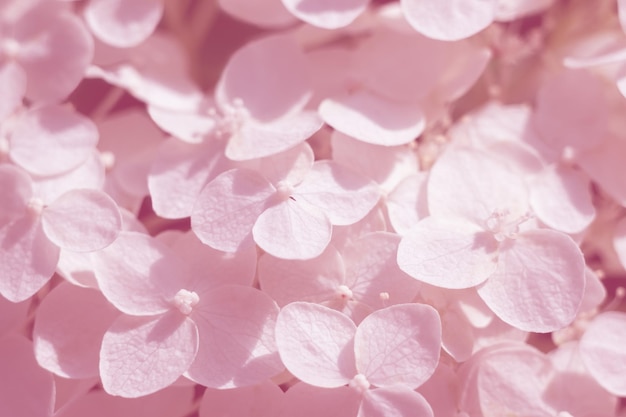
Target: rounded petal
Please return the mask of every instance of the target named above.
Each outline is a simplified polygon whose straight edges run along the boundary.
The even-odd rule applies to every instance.
[[[100,373],[104,390],[109,394],[132,398],[151,394],[172,384],[186,371],[195,358],[198,346],[198,332],[194,322],[176,310],[156,317],[138,317],[123,315],[119,316],[105,334],[102,343],[100,354]]]
[[[203,187],[213,178],[230,168],[228,160],[223,156],[224,144],[216,140],[209,140],[200,144],[189,144],[174,138],[170,138],[162,143],[159,147],[148,177],[148,186],[152,200],[154,210],[159,216],[170,219],[189,217],[192,212],[194,204]]]
[[[100,288],[105,297],[123,313],[135,315],[152,315],[166,312],[174,306],[170,303],[181,288],[187,287],[185,265],[175,256],[170,249],[158,240],[147,235],[131,232],[122,232],[114,243],[102,250],[92,254],[93,267]]]
[[[0,384],[0,415],[15,417],[49,417],[53,415],[55,400],[55,386],[52,374],[40,367],[34,358],[32,343],[24,337],[10,336],[0,340]]]
[[[481,230],[470,223],[459,219],[453,220],[430,216],[417,223],[403,238],[398,247],[397,261],[400,269],[416,279],[439,287],[456,289],[473,287],[483,282],[496,270],[498,254],[498,243],[492,235]]]
[[[583,298],[585,285],[585,261],[578,245],[568,236],[559,232],[541,229],[524,232],[508,245],[501,248],[496,271],[490,277],[478,290],[479,295],[496,315],[505,322],[521,330],[536,332],[549,332],[565,327],[575,319]]]
[[[13,62],[6,62],[0,66],[0,88],[3,92],[3,96],[0,102],[0,120],[6,120],[9,115],[19,106],[22,104],[22,101],[26,92],[27,80],[26,72],[17,64]]]
[[[185,142],[193,144],[201,143],[204,137],[214,130],[217,124],[215,118],[198,112],[179,112],[169,109],[163,109],[157,106],[148,104],[147,110],[152,120],[164,131]]]
[[[349,96],[339,97],[324,100],[319,107],[319,113],[326,123],[338,131],[370,144],[388,146],[395,146],[409,143],[415,140],[423,131],[426,125],[425,118],[420,108],[412,104],[407,105],[394,102],[367,92],[358,92]]]
[[[589,226],[594,219],[596,211],[592,201],[591,182],[588,176],[579,170],[559,164],[559,165],[547,167],[535,180],[531,186],[530,195],[530,204],[540,220],[550,227],[563,232],[572,234],[581,232]]]
[[[339,387],[348,383],[358,373],[355,366],[354,345],[353,339],[357,328],[350,318],[335,310],[316,304],[304,302],[295,302],[284,306],[277,318],[276,329],[276,341],[281,358],[287,369],[295,376],[304,382],[320,387],[331,388]]]
[[[310,98],[311,90],[307,59],[296,43],[291,37],[284,35],[271,35],[249,43],[234,53],[227,64],[217,85],[215,95],[217,103],[223,110],[227,110],[238,101],[241,101],[252,119],[263,122],[268,122],[292,114],[299,112]]]
[[[408,176],[398,184],[396,188],[389,194],[386,199],[388,216],[392,227],[398,234],[403,235],[407,234],[413,226],[428,215],[427,192],[427,174],[421,172],[414,175]]]
[[[59,247],[50,242],[43,230],[39,216],[30,213],[0,228],[0,284],[0,294],[11,301],[18,302],[28,299],[45,285],[54,273],[59,257]]]
[[[216,249],[229,252],[235,252],[238,248],[251,234],[254,225],[259,215],[265,210],[268,200],[275,192],[275,188],[264,178],[254,171],[243,169],[234,169],[223,173],[210,182],[202,189],[191,214],[191,227],[202,242]]]
[[[337,29],[348,25],[364,12],[368,5],[368,0],[335,0],[331,1],[325,0],[282,0],[285,7],[294,15],[300,19],[314,26],[326,29]]]
[[[438,40],[453,41],[462,39],[472,36],[487,27],[494,20],[496,9],[496,1],[492,0],[400,0],[406,18],[417,31],[424,35]]]
[[[320,161],[315,163],[309,174],[301,184],[296,188],[294,196],[297,202],[300,198],[323,211],[333,225],[351,225],[364,218],[374,207],[380,198],[380,191],[372,181],[359,175],[346,167],[331,161]]]
[[[47,295],[38,308],[33,333],[34,348],[38,363],[45,369],[65,378],[90,378],[99,376],[99,355],[102,339],[105,332],[119,313],[102,295],[98,290],[78,287],[67,283],[62,283]]]
[[[226,285],[201,294],[199,304],[195,306],[191,316],[198,328],[199,336],[199,344],[198,355],[188,371],[187,377],[207,387],[220,389],[244,387],[258,384],[280,373],[284,368],[277,351],[274,332],[278,310],[276,303],[265,294],[254,288],[232,285]]]
[[[429,404],[421,394],[403,386],[392,386],[367,391],[363,398],[357,417],[387,417],[391,415],[395,417],[434,417],[433,411]]]
[[[42,214],[42,225],[47,237],[55,244],[65,249],[80,252],[87,252],[99,250],[111,244],[117,237],[122,227],[122,221],[119,209],[114,201],[106,194],[100,191],[83,189],[71,191],[64,194],[45,209]]]
[[[441,321],[438,313],[433,307],[423,304],[398,304],[372,313],[361,322],[356,332],[354,343],[357,370],[364,375],[370,383],[380,387],[400,384],[412,390],[424,383],[434,372],[439,361],[442,333]]]
[[[15,166],[8,164],[0,164],[0,188],[2,191],[2,197],[0,200],[0,226],[16,219],[24,215],[33,193],[32,183],[30,177],[24,172]]]
[[[91,30],[98,39],[110,45],[121,48],[136,46],[150,36],[155,29],[160,20],[164,10],[164,4],[162,0],[134,0],[130,2],[122,0],[90,0],[86,6],[84,12],[85,19]]]
[[[234,161],[250,160],[276,154],[294,147],[308,139],[323,126],[323,122],[316,112],[305,111],[278,119],[269,123],[257,123],[251,121],[245,124],[231,136],[225,151],[226,156]]]
[[[31,173],[41,176],[48,176],[63,173],[78,167],[88,158],[95,147],[99,137],[97,129],[91,120],[65,107],[57,106],[50,106],[33,109],[27,112],[19,120],[11,137],[10,154],[11,159]]]
[[[285,259],[310,259],[319,256],[329,244],[331,238],[332,226],[327,217],[318,209],[303,202],[288,200],[268,208],[260,214],[252,229],[254,239],[261,249],[274,256]]]
[[[613,394],[622,397],[626,396],[626,381],[624,377],[626,370],[626,352],[624,348],[626,344],[626,313],[609,311],[598,315],[587,328],[580,341],[580,355],[589,372],[601,386]]]

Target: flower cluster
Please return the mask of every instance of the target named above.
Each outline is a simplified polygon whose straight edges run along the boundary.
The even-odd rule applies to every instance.
[[[0,417],[221,417],[625,417],[626,407],[626,0],[5,0],[0,2],[0,373]]]

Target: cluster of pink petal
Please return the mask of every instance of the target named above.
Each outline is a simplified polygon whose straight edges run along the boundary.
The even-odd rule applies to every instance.
[[[626,0],[0,0],[0,417],[353,417],[626,417]]]

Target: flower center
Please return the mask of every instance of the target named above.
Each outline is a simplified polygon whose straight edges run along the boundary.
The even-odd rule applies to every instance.
[[[243,100],[239,98],[235,98],[231,104],[225,106],[220,117],[216,109],[209,110],[209,115],[217,119],[216,128],[216,133],[218,137],[228,136],[238,131],[250,117],[250,115],[244,104]]]
[[[34,198],[31,198],[27,205],[27,209],[32,213],[37,215],[41,214],[45,206],[43,202],[40,198],[32,197]]]
[[[519,232],[519,226],[530,218],[530,215],[526,214],[518,217],[513,217],[509,211],[510,210],[495,210],[487,219],[485,223],[487,230],[490,231],[498,242],[502,242],[506,239],[515,239]]]
[[[368,390],[370,386],[370,384],[366,377],[363,374],[359,373],[350,381],[349,386],[354,389],[361,394]]]
[[[282,202],[288,199],[294,192],[294,187],[287,181],[281,180],[283,181],[279,181],[276,185],[276,194]]]
[[[194,306],[198,304],[199,300],[199,296],[196,292],[185,290],[187,289],[182,289],[177,292],[174,298],[173,303],[183,314],[188,315],[192,312]]]
[[[341,299],[345,300],[349,300],[353,299],[353,293],[350,289],[350,288],[345,285],[339,285],[337,289],[338,294]]]

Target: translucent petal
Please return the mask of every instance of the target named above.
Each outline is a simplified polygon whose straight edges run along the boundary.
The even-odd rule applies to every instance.
[[[601,386],[613,394],[622,397],[626,395],[626,381],[624,377],[626,370],[626,353],[624,349],[626,342],[626,314],[622,312],[613,312],[609,311],[598,315],[587,328],[580,341],[580,355],[589,372]]]
[[[241,100],[246,110],[253,119],[262,122],[268,122],[287,115],[293,114],[301,110],[310,97],[311,93],[307,59],[291,37],[283,35],[272,35],[249,43],[235,52],[227,64],[217,85],[215,94],[218,105],[224,110],[233,105],[237,100]]]
[[[32,343],[24,337],[13,335],[0,340],[0,375],[4,376],[0,380],[0,415],[15,417],[49,417],[53,415],[55,400],[55,387],[52,374],[40,367],[34,358]]]
[[[302,381],[315,386],[329,388],[339,387],[348,383],[356,374],[353,339],[356,331],[356,326],[348,317],[339,312],[317,304],[302,302],[295,302],[283,307],[279,315],[276,326],[276,340],[281,358],[288,370]]]
[[[204,393],[199,411],[199,417],[240,416],[269,417],[277,417],[282,410],[283,398],[284,394],[280,387],[270,381],[264,381],[257,385],[241,388],[225,390],[207,388]]]
[[[411,25],[419,32],[424,35],[438,40],[453,41],[469,37],[479,32],[488,26],[493,21],[496,8],[496,0],[477,0],[473,1],[459,0],[402,0],[401,3],[405,16]]]
[[[59,258],[59,248],[47,239],[38,216],[29,213],[24,216],[0,228],[0,284],[0,294],[11,301],[18,302],[28,299],[46,284],[54,273]]]
[[[349,96],[336,97],[324,100],[319,107],[319,113],[326,123],[343,133],[368,143],[377,145],[390,146],[400,145],[409,143],[416,139],[423,131],[425,127],[425,118],[420,108],[412,104],[407,105],[394,102],[367,92],[357,92]]]
[[[367,391],[364,396],[357,417],[386,417],[391,415],[399,417],[434,417],[432,409],[426,400],[422,395],[403,386],[392,386]]]
[[[198,383],[211,388],[236,388],[258,384],[280,373],[284,368],[277,351],[274,332],[278,310],[276,303],[259,290],[242,286],[228,285],[200,294],[200,303],[195,306],[191,316],[198,328],[199,336],[199,344],[198,355],[188,371],[187,376]]]
[[[472,287],[485,281],[496,269],[498,254],[498,244],[493,235],[482,231],[470,223],[453,218],[449,220],[434,216],[430,216],[417,223],[403,238],[399,245],[397,259],[400,269],[416,279],[438,287],[459,289]]]
[[[189,366],[195,358],[198,346],[198,332],[196,326],[190,319],[175,310],[164,315],[152,317],[119,316],[105,334],[102,343],[100,354],[100,373],[104,390],[109,394],[132,398],[138,397],[153,393],[174,383]]]
[[[27,174],[15,166],[8,164],[2,164],[0,167],[0,188],[2,191],[2,197],[0,200],[0,226],[23,216],[26,210],[33,193],[31,179]]]
[[[65,107],[57,106],[49,106],[34,109],[27,112],[19,119],[11,137],[10,154],[11,159],[33,174],[47,176],[63,173],[76,168],[90,156],[98,140],[98,130],[91,120]]]
[[[147,110],[153,121],[162,129],[168,133],[188,143],[201,143],[204,137],[210,133],[216,126],[216,122],[215,118],[198,112],[177,112],[170,109],[163,109],[154,105],[148,105]]]
[[[280,0],[272,0],[258,1],[252,3],[247,0],[218,0],[221,9],[234,17],[261,27],[266,27],[285,26],[295,22],[296,20],[295,16],[288,12]]]
[[[342,165],[329,161],[320,161],[315,163],[308,176],[296,189],[294,197],[297,201],[301,198],[308,203],[321,209],[328,217],[333,225],[349,225],[355,223],[365,217],[380,199],[380,192],[373,182],[355,173]]]
[[[282,0],[283,4],[289,11],[300,19],[312,25],[326,29],[337,29],[348,25],[358,17],[367,8],[368,0],[337,0],[333,1],[325,0]]]
[[[496,15],[495,19],[498,21],[504,21],[506,22],[532,15],[540,12],[554,4],[555,0],[498,0],[497,5]]]
[[[623,157],[626,153],[626,142],[623,138],[612,135],[598,147],[583,154],[578,159],[579,164],[596,183],[622,206],[626,206],[626,176],[618,175],[614,175],[623,168]]]
[[[322,127],[323,122],[316,112],[306,111],[287,116],[268,123],[259,123],[250,121],[242,126],[230,139],[225,152],[227,157],[233,160],[249,160],[275,154],[294,147],[310,137]]]
[[[16,108],[22,104],[22,100],[25,94],[26,90],[27,77],[23,69],[17,64],[13,62],[6,62],[0,66],[0,88],[3,92],[3,96],[0,102],[0,120],[5,120]]]
[[[252,229],[259,215],[265,210],[268,200],[275,192],[275,188],[264,178],[254,171],[242,169],[234,169],[223,173],[205,186],[199,195],[191,215],[191,227],[202,242],[216,249],[233,253],[251,235]]]
[[[200,144],[190,144],[171,137],[160,145],[148,177],[148,186],[152,200],[153,208],[159,216],[167,218],[180,218],[189,217],[200,192],[206,183],[231,167],[230,163],[224,156],[224,144],[216,140],[208,140]]]
[[[358,327],[354,340],[354,345],[357,370],[364,375],[370,383],[380,387],[401,384],[410,389],[414,389],[426,381],[434,372],[438,364],[441,347],[441,323],[439,315],[433,307],[423,304],[399,304],[374,312],[364,319]]]
[[[309,205],[305,202],[294,201],[289,198],[284,201],[267,209],[260,214],[252,229],[254,239],[261,249],[274,256],[285,259],[310,259],[319,256],[329,244],[331,238],[332,226],[327,217],[317,208]]]
[[[307,176],[313,165],[315,157],[314,153],[311,147],[306,141],[296,146],[287,150],[271,156],[259,159],[256,168],[267,179],[273,184],[277,185],[280,181],[284,181],[290,185],[295,186],[302,182]],[[256,161],[250,161],[251,164]]]
[[[281,307],[295,301],[306,301],[319,303],[338,297],[338,287],[344,283],[344,264],[341,256],[335,247],[330,244],[321,255],[313,259],[305,260],[286,260],[265,254],[259,258],[258,269],[258,278],[261,289],[275,300]]]
[[[626,268],[626,219],[622,219],[616,224],[614,232],[613,243],[615,249],[619,259],[623,267]]]
[[[414,175],[408,176],[398,184],[396,188],[387,196],[386,201],[388,215],[391,225],[396,232],[401,235],[407,234],[411,228],[428,215],[427,192],[427,174],[421,172]]]
[[[89,378],[99,376],[99,354],[103,336],[105,332],[119,313],[97,290],[82,288],[66,283],[62,283],[46,296],[38,308],[33,333],[34,348],[38,363],[45,369],[65,378]]]
[[[64,194],[50,205],[46,207],[42,213],[42,225],[47,237],[54,243],[62,248],[80,252],[88,252],[101,249],[109,245],[117,238],[122,226],[121,214],[115,202],[106,194],[100,191],[83,189],[71,191]]]
[[[122,0],[90,0],[84,11],[85,20],[96,37],[102,41],[113,46],[122,48],[135,46],[142,42],[152,34],[160,20],[164,9],[163,0],[134,0],[130,2]]]
[[[542,229],[524,232],[519,238],[502,247],[499,254],[498,267],[485,284],[478,289],[479,295],[501,320],[521,330],[537,332],[550,332],[564,327],[573,321],[582,301],[585,285],[585,264],[583,256],[578,246],[569,236],[555,231]]]
[[[595,218],[595,209],[592,202],[591,183],[589,177],[579,170],[560,164],[548,167],[534,180],[531,186],[530,199],[531,206],[542,222],[554,229],[567,233],[579,233],[588,227]]]
[[[152,315],[166,312],[173,307],[170,302],[179,290],[186,287],[188,276],[183,263],[173,255],[170,249],[156,239],[147,235],[131,232],[122,232],[114,243],[102,250],[92,254],[94,271],[100,288],[105,297],[121,311],[127,314],[138,315]]]

